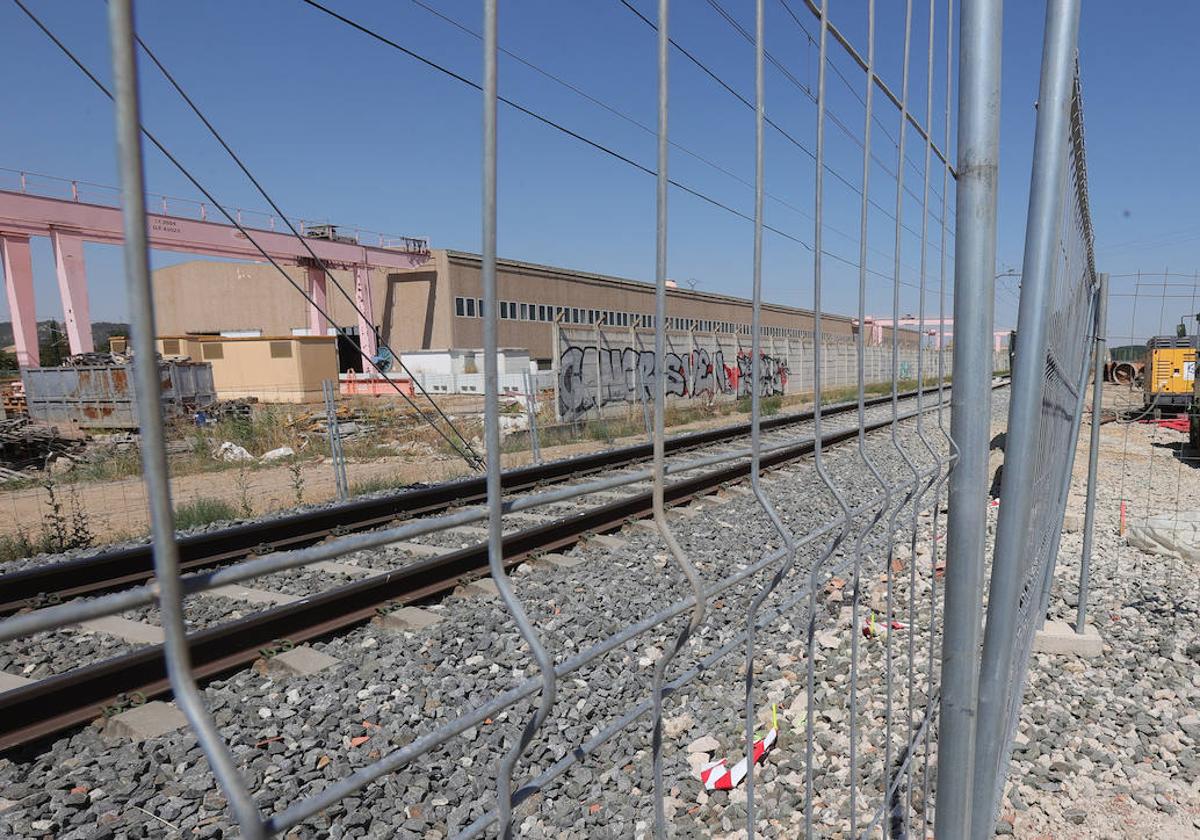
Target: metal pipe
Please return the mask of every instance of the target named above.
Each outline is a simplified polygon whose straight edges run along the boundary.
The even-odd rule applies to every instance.
[[[1100,273],[1097,300],[1093,357],[1093,393],[1089,450],[1089,459],[1078,597],[1076,632],[1082,635],[1086,626],[1086,614],[1095,521],[1095,504],[1103,389],[1103,375],[1106,335],[1108,284],[1109,274]]]
[[[987,532],[988,459],[991,419],[990,383],[992,362],[991,334],[993,328],[1003,0],[962,0],[960,18],[958,164],[955,269],[953,373],[956,381],[951,396],[951,435],[959,455],[950,480],[942,663],[942,683],[935,834],[938,840],[961,840],[968,837],[971,811],[970,788],[975,749],[974,732],[978,684],[977,660],[980,635],[981,583]]]
[[[122,191],[124,250],[140,430],[142,459],[153,538],[155,567],[164,640],[163,647],[168,677],[175,699],[187,719],[229,803],[245,837],[255,840],[264,836],[260,814],[228,748],[206,708],[192,675],[183,609],[164,425],[161,410],[161,384],[155,345],[155,320],[149,260],[134,21],[132,0],[111,0],[108,5],[108,22],[113,65],[114,98],[118,162]]]
[[[982,837],[992,830],[1008,723],[1004,708],[1009,686],[1022,584],[1021,566],[1026,547],[1033,497],[1030,491],[1038,470],[1038,441],[1051,307],[1068,155],[1074,57],[1081,0],[1048,0],[1042,68],[1017,331],[1005,451],[1004,479],[989,593],[988,613],[979,678],[971,837]],[[966,334],[956,317],[956,335]],[[960,397],[963,392],[956,388],[953,396]]]
[[[900,118],[897,158],[892,290],[891,359],[891,395],[893,420],[890,430],[890,441],[907,469],[912,472],[914,487],[891,511],[885,540],[887,549],[885,568],[886,586],[884,623],[887,627],[894,619],[895,580],[894,554],[899,515],[911,501],[915,523],[919,496],[917,489],[920,473],[915,462],[898,440],[899,352],[899,337],[903,207],[905,184],[907,123],[912,31],[912,0],[906,0],[903,36]],[[885,637],[884,700],[884,779],[890,779],[893,773],[893,691],[894,633],[888,632]],[[884,837],[891,837],[893,821],[889,820]]]
[[[943,409],[945,384],[946,254],[948,219],[949,164],[942,167],[942,186],[940,215],[939,272],[939,313],[937,347],[937,374],[938,378],[937,423],[949,446],[948,471],[935,489],[933,514],[931,524],[933,537],[931,547],[930,625],[929,656],[927,666],[927,684],[933,687],[936,640],[937,590],[936,581],[939,551],[939,519],[942,507],[942,491],[956,467],[959,456],[957,444],[946,427]],[[954,0],[947,0],[945,67],[946,73],[943,107],[945,148],[949,148],[953,79],[951,71],[953,60],[953,40]],[[925,770],[923,782],[924,809],[923,814],[922,837],[928,837],[930,822],[930,802],[932,789],[930,732],[927,728],[925,739]]]
[[[512,837],[512,776],[516,763],[550,713],[556,697],[556,679],[553,660],[541,642],[513,588],[504,565],[503,548],[503,495],[501,483],[502,455],[499,425],[497,297],[496,265],[497,251],[497,163],[498,27],[497,0],[484,0],[483,81],[482,253],[481,268],[483,306],[486,473],[488,519],[487,523],[489,570],[500,597],[515,623],[542,675],[542,689],[539,707],[525,725],[517,741],[497,763],[496,782],[500,835],[507,839]]]
[[[806,613],[806,668],[805,797],[804,816],[805,838],[813,837],[814,763],[815,679],[816,594],[819,588],[818,578],[825,564],[842,543],[850,527],[851,511],[843,494],[834,483],[824,465],[821,442],[822,400],[822,325],[823,211],[825,160],[825,134],[829,22],[828,17],[828,0],[822,0],[818,46],[818,87],[816,101],[816,119],[814,168],[813,314],[813,388],[814,468],[823,485],[833,496],[841,512],[841,528],[809,569],[809,595]]]
[[[866,447],[865,416],[865,356],[868,235],[872,132],[874,122],[875,62],[875,0],[867,0],[867,45],[863,135],[862,186],[860,212],[858,297],[858,327],[856,339],[857,369],[857,408],[859,424],[857,450],[872,476],[882,489],[882,506],[857,534],[854,547],[851,581],[852,604],[850,677],[849,812],[850,836],[858,837],[858,667],[860,639],[857,631],[861,624],[861,564],[865,538],[890,510],[893,488],[877,468]]]
[[[665,513],[664,448],[665,401],[666,397],[664,366],[665,353],[669,163],[668,118],[669,114],[669,0],[658,0],[657,99],[656,245],[655,352],[658,367],[655,378],[652,505],[654,522],[672,557],[683,572],[694,594],[695,605],[690,622],[681,630],[673,645],[655,664],[653,689],[652,768],[656,839],[663,840],[666,835],[665,794],[662,765],[662,706],[665,670],[692,633],[703,621],[705,610],[702,581],[698,572],[685,555],[667,522]]]
[[[751,600],[746,613],[746,665],[744,675],[744,723],[745,755],[747,764],[746,811],[747,836],[751,840],[755,837],[754,734],[755,725],[754,704],[754,671],[755,625],[758,612],[765,600],[791,570],[797,557],[795,539],[764,492],[760,481],[761,465],[761,430],[762,356],[761,340],[762,282],[762,244],[765,171],[764,150],[765,87],[764,64],[765,19],[764,0],[756,0],[755,55],[756,104],[755,111],[755,201],[752,267],[753,286],[752,315],[751,406],[751,455],[750,476],[753,495],[783,542],[785,562]]]

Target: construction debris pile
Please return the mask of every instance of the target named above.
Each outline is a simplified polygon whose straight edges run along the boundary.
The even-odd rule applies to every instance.
[[[32,424],[26,416],[0,420],[0,481],[27,479],[29,475],[19,471],[30,469],[42,469],[51,463],[81,450],[85,444],[84,440],[63,437],[56,427]]]

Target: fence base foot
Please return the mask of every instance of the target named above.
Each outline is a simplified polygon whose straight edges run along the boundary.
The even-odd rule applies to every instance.
[[[1089,658],[1100,656],[1103,648],[1103,640],[1094,626],[1086,625],[1083,634],[1076,633],[1072,625],[1063,621],[1047,621],[1034,637],[1033,650],[1037,652],[1065,655],[1073,655]]]

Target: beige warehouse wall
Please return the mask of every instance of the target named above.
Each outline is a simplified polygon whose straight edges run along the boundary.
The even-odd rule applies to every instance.
[[[338,380],[336,341],[330,337],[300,337],[284,336],[256,338],[203,338],[183,336],[163,336],[158,339],[158,349],[166,355],[164,342],[178,340],[180,353],[212,365],[214,385],[219,399],[256,398],[263,402],[304,402],[319,401],[322,397],[321,382],[326,379]],[[281,346],[286,346],[286,356],[280,352]]]
[[[152,275],[157,326],[160,335],[258,329],[265,335],[290,335],[292,328],[305,328],[308,324],[308,304],[301,294],[285,280],[273,265],[196,260],[156,269]],[[352,304],[327,280],[327,310],[338,326],[358,326],[358,316]],[[373,307],[378,320],[385,304],[387,280],[383,271],[374,271],[371,278]],[[354,281],[351,271],[332,270],[333,278],[353,297]],[[308,290],[306,269],[295,266],[284,266],[286,272],[304,291]]]
[[[270,265],[196,260],[155,270],[154,281],[160,334],[258,329],[264,334],[287,335],[295,328],[307,327],[307,303]],[[475,348],[482,347],[482,320],[455,316],[454,298],[482,296],[479,256],[439,249],[432,252],[429,263],[413,270],[372,271],[372,299],[375,318],[384,339],[397,352],[418,349]],[[538,304],[649,313],[654,310],[654,289],[648,283],[502,259],[496,268],[500,299]],[[730,296],[680,289],[668,292],[668,309],[671,316],[743,323],[751,322],[751,302]],[[544,322],[500,320],[497,327],[500,346],[529,349],[532,359],[549,360],[554,354],[552,325]],[[814,321],[807,310],[770,304],[763,306],[764,325],[810,332]],[[327,303],[336,325],[357,326],[358,318],[353,308],[330,284]],[[823,320],[824,334],[835,338],[856,333],[850,317],[828,313]],[[353,278],[349,271],[335,270],[334,277],[352,294]],[[306,290],[306,271],[300,267],[286,267],[289,275]],[[901,344],[916,346],[916,332],[901,330]],[[892,331],[884,329],[884,342],[890,344]]]

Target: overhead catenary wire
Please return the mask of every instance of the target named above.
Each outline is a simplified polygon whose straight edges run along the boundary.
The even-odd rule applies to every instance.
[[[698,68],[749,109],[753,110],[755,106],[745,97],[690,51],[672,37],[670,44]],[[770,117],[765,115],[764,121],[810,158],[815,160],[815,152],[804,144]],[[860,194],[860,188],[829,164],[824,164],[825,170],[855,194]],[[622,5],[653,30],[656,24],[634,6],[629,0],[618,0]],[[886,216],[892,218],[891,211],[870,199],[871,205]],[[861,142],[845,126],[834,118],[834,120],[856,144]],[[877,161],[891,176],[896,177],[881,161]],[[879,274],[882,279],[890,279],[889,275]],[[915,231],[909,230],[915,236],[920,235]]]
[[[500,47],[499,52],[545,78],[622,120],[654,137],[654,129],[623,110],[582,89],[577,85],[511,50]],[[752,182],[725,166],[673,139],[668,139],[668,144],[713,170],[727,176],[750,190],[754,190],[755,186]],[[478,31],[421,0],[412,0],[414,5],[465,34],[480,40],[481,36]],[[805,218],[812,218],[810,212],[770,191],[763,191],[764,196]],[[853,236],[831,226],[826,226],[828,231],[844,237],[848,241],[854,241]],[[883,167],[885,163],[877,157],[873,159]],[[888,212],[886,208],[876,205],[882,212]],[[877,253],[884,254],[877,248],[870,248]],[[808,155],[808,150],[801,147]]]
[[[265,189],[181,85],[139,35],[135,37],[138,44],[170,84],[226,152],[272,209],[278,214],[298,241],[350,305],[355,313],[367,323],[371,322],[356,300],[336,279],[324,261],[319,258],[306,239],[296,228]],[[478,466],[479,457],[465,437],[404,363],[400,355],[392,349],[388,342],[381,340],[382,345],[430,403],[444,422],[453,430],[472,458]],[[421,417],[433,425],[391,378],[387,376],[373,359],[368,359],[369,363],[380,373],[396,392],[405,398]],[[360,342],[352,342],[362,352]],[[333,321],[326,313],[322,312],[328,320]]]
[[[379,32],[313,0],[300,0],[306,4],[358,31],[421,62],[429,67],[477,90],[483,90],[480,84],[408,48]],[[655,170],[642,164],[606,145],[584,135],[507,97],[500,95],[498,101],[526,115],[603,153],[629,165],[648,175],[656,177]],[[747,221],[753,222],[753,217],[675,179],[670,179],[671,185],[712,205]],[[811,244],[778,228],[768,226],[771,231],[811,251]]]
[[[300,0],[305,4],[451,78],[477,90],[483,89],[479,83],[414,51],[372,28],[340,13],[314,0]],[[652,177],[658,177],[655,170],[604,144],[568,127],[501,94],[498,101],[553,129],[577,140]],[[753,224],[753,216],[737,209],[709,195],[674,178],[668,178],[670,185],[707,203]],[[809,251],[813,248],[810,243],[775,226],[764,224],[764,229],[795,243]],[[857,269],[857,263],[841,255],[826,250],[825,256]],[[870,274],[891,281],[891,274],[868,268]],[[753,104],[729,87],[730,92],[753,108]],[[904,282],[903,285],[918,288],[916,283]],[[890,216],[887,210],[880,206],[880,211]],[[830,171],[836,177],[843,178],[837,172]],[[851,189],[857,189],[847,181]],[[673,47],[680,48],[672,41]]]
[[[756,106],[687,49],[672,38],[670,44],[696,66],[730,94],[748,108],[754,110]],[[764,121],[795,146],[815,161],[815,153],[768,116],[764,115]],[[861,195],[861,189],[839,172],[828,164],[824,164],[823,169],[842,183],[856,195]],[[655,31],[657,25],[627,0],[617,0],[627,9]],[[838,254],[825,250],[824,255],[854,268],[858,267],[857,263]],[[894,221],[894,216],[891,211],[868,197],[869,204],[885,216]],[[891,281],[892,274],[868,268],[869,273],[881,279]],[[849,235],[829,227],[828,229],[851,239]],[[915,289],[918,285],[910,282],[901,283]],[[765,229],[775,231],[770,225],[764,225]],[[910,229],[909,232],[915,236],[920,234]],[[805,245],[811,251],[811,246]]]
[[[552,81],[600,108],[654,137],[655,129],[617,107],[589,93],[577,85],[512,51],[499,46],[499,52],[547,79]],[[750,189],[754,189],[754,183],[735,172],[671,138],[669,145],[711,168],[737,181]],[[473,29],[438,9],[420,0],[410,0],[413,4],[462,32],[477,39],[481,39],[482,35]],[[781,205],[801,215],[807,215],[807,211],[768,191],[767,196]]]
[[[279,264],[215,198],[177,158],[142,124],[141,132],[222,214],[259,252],[301,295],[307,302],[328,318],[328,314],[317,305],[315,301]],[[21,0],[12,0],[34,23],[85,75],[107,97],[112,101],[113,95],[109,89]],[[421,416],[426,419],[440,436],[474,468],[480,460],[467,443],[468,452],[461,451],[453,440],[442,430],[426,418],[414,401],[401,391],[398,391]],[[347,337],[361,354],[362,348],[354,340]]]

